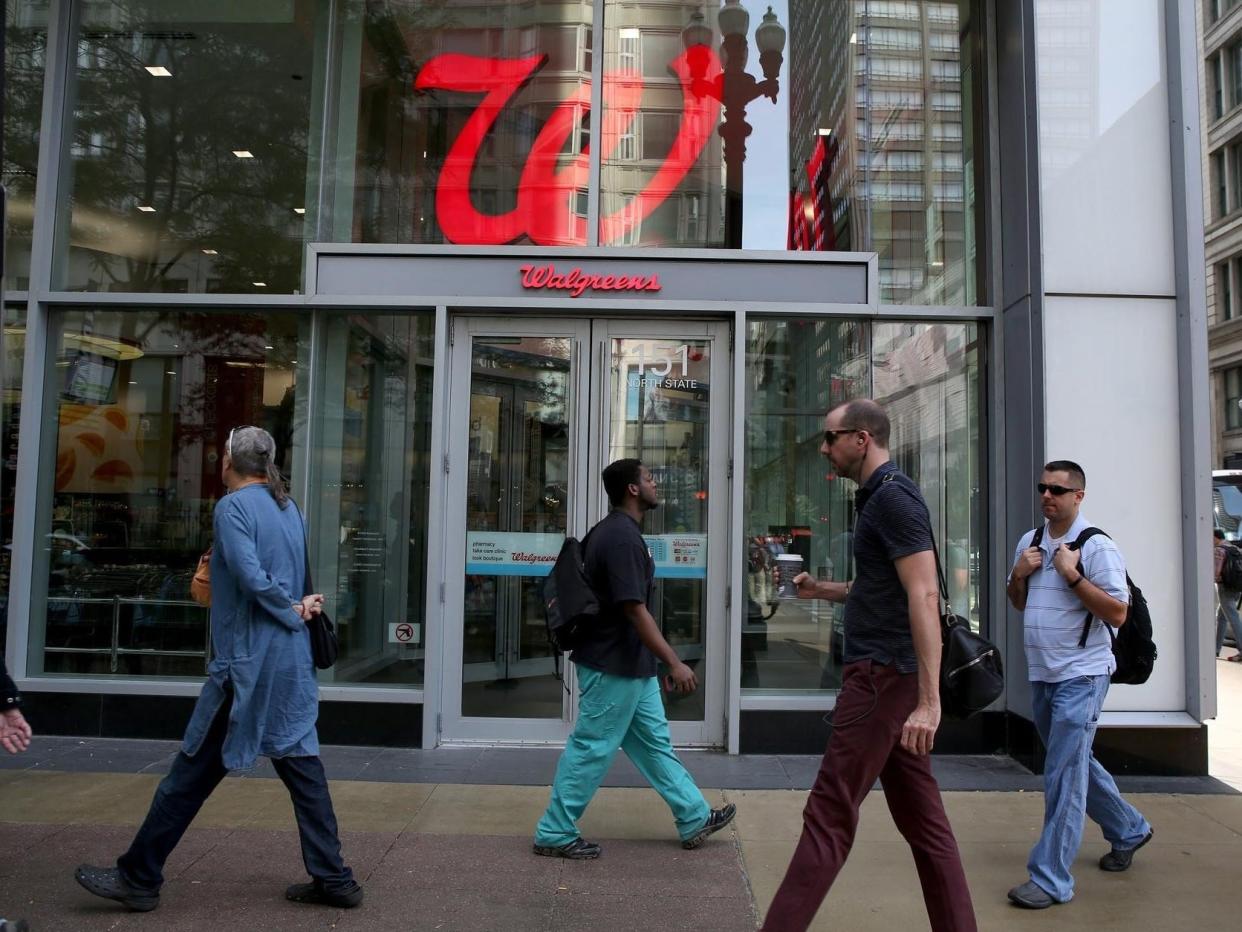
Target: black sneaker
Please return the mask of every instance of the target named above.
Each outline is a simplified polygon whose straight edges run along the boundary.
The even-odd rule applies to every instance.
[[[133,888],[126,882],[117,867],[104,868],[81,864],[75,871],[75,878],[79,884],[89,892],[100,897],[115,900],[133,911],[144,912],[154,910],[159,904],[159,894],[140,891]]]
[[[702,845],[709,836],[730,824],[736,815],[736,806],[730,803],[722,808],[711,810],[707,821],[696,833],[682,841],[682,847],[687,850],[695,849]]]
[[[1127,870],[1131,865],[1135,852],[1146,844],[1152,839],[1154,831],[1149,831],[1145,837],[1136,845],[1129,849],[1113,849],[1100,858],[1099,865],[1100,869],[1109,872],[1122,872]]]
[[[323,905],[344,909],[353,908],[361,904],[363,900],[363,889],[355,880],[350,886],[341,890],[329,891],[325,889],[317,882],[300,883],[289,886],[285,892],[285,898],[296,903]]]
[[[603,850],[599,844],[589,842],[580,837],[560,846],[546,846],[537,844],[533,845],[534,853],[541,856],[554,857],[560,857],[578,860],[597,859]]]

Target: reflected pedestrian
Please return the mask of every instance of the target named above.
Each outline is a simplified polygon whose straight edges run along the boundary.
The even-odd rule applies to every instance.
[[[818,581],[806,572],[795,578],[799,596],[845,603],[844,676],[832,718],[833,731],[804,811],[802,836],[764,922],[765,932],[800,932],[809,926],[846,860],[854,841],[861,803],[879,778],[893,819],[912,850],[931,927],[938,932],[975,932],[977,925],[960,855],[928,758],[940,723],[939,671],[941,642],[938,587],[929,512],[919,488],[889,460],[890,421],[884,409],[873,400],[859,399],[829,410],[820,451],[832,464],[836,473],[857,483],[853,553],[856,576],[851,582]]]
[[[292,797],[304,863],[312,882],[291,885],[284,894],[292,901],[348,908],[360,904],[364,893],[341,858],[337,824],[319,752],[317,731],[318,689],[305,622],[322,610],[323,595],[305,594],[306,534],[303,516],[287,494],[276,463],[276,445],[270,434],[257,427],[240,427],[229,433],[221,475],[229,493],[217,503],[214,514],[214,543],[210,565],[212,662],[179,751],[128,851],[110,868],[81,865],[74,876],[92,894],[118,901],[136,912],[158,907],[165,862],[208,797],[229,771],[251,769],[260,755],[269,757]]]
[[[1226,659],[1230,661],[1242,663],[1242,619],[1239,615],[1239,601],[1242,597],[1242,593],[1228,585],[1224,573],[1226,558],[1235,555],[1230,552],[1237,546],[1226,540],[1224,531],[1220,528],[1214,528],[1214,558],[1215,578],[1219,606],[1217,617],[1215,648],[1215,656],[1219,659],[1224,642],[1226,626],[1231,628],[1234,639],[1235,653]]]

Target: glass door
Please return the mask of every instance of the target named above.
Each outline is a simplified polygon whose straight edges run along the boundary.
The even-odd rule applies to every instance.
[[[728,571],[729,390],[728,324],[711,322],[600,321],[595,324],[593,337],[598,360],[600,414],[592,434],[592,476],[597,476],[608,463],[621,458],[638,458],[650,469],[658,485],[659,507],[645,515],[643,533],[656,564],[655,618],[669,643],[696,674],[700,687],[688,696],[662,692],[675,744],[713,746],[723,745],[727,637],[726,594]],[[598,481],[592,485],[592,515],[603,516],[608,506]]]
[[[656,618],[668,640],[699,676],[700,689],[688,697],[664,697],[676,743],[713,746],[723,742],[725,690],[728,442],[728,324],[473,318],[462,317],[452,326],[445,600],[445,664],[441,741],[560,742],[568,736],[576,711],[573,668],[551,651],[546,635],[540,587],[567,533],[581,537],[609,508],[598,476],[607,463],[623,457],[639,457],[652,469],[660,488],[661,507],[648,514],[643,531],[656,563]]]

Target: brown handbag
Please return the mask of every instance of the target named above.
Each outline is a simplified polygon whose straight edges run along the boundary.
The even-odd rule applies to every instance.
[[[205,607],[209,607],[211,603],[210,572],[210,560],[213,549],[209,546],[199,559],[197,567],[190,584],[190,595],[195,602]]]

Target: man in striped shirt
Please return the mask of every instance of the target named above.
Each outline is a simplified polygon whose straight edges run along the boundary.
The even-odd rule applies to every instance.
[[[1126,619],[1129,597],[1124,559],[1111,539],[1100,533],[1089,538],[1079,550],[1075,545],[1079,535],[1092,524],[1080,513],[1086,482],[1082,467],[1067,459],[1047,463],[1037,487],[1045,523],[1019,539],[1006,591],[1013,606],[1023,612],[1024,644],[1032,690],[1034,723],[1046,748],[1044,775],[1045,811],[1043,831],[1028,860],[1029,880],[1009,891],[1010,902],[1022,908],[1041,909],[1072,899],[1074,883],[1070,868],[1081,843],[1086,814],[1099,824],[1112,849],[1099,860],[1100,869],[1116,873],[1129,868],[1136,850],[1152,838],[1152,828],[1143,815],[1121,797],[1112,776],[1093,758],[1092,743],[1115,663],[1107,624],[1118,628]],[[1088,613],[1093,617],[1084,642]]]

